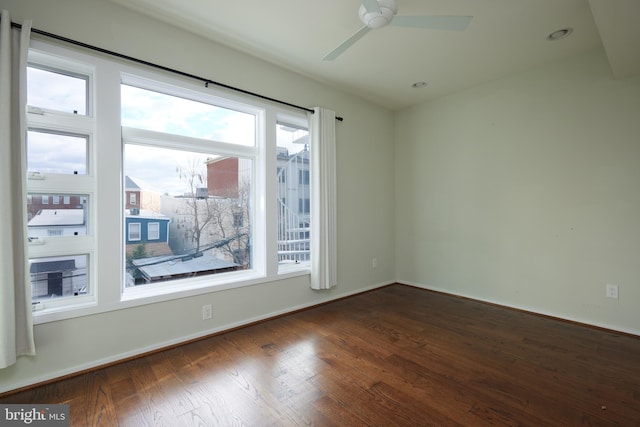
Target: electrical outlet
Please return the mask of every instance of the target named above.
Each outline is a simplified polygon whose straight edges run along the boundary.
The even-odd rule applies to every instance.
[[[373,269],[377,268],[378,264],[378,262],[377,258],[372,258],[372,267]]]
[[[616,299],[618,299],[619,296],[618,291],[618,285],[611,284],[607,284],[606,287],[606,297]]]
[[[202,320],[207,320],[212,318],[212,304],[202,305]]]

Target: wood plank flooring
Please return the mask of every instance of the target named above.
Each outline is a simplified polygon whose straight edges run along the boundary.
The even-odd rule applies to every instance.
[[[640,339],[401,285],[394,285],[216,336],[1,398],[0,403],[69,403],[73,426],[330,426],[514,425],[533,426],[640,426]]]

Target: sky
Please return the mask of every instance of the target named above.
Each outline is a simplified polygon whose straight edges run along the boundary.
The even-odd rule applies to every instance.
[[[122,126],[130,127],[252,147],[255,143],[256,128],[255,117],[251,114],[125,85],[121,85]],[[147,183],[157,191],[174,195],[183,194],[189,190],[184,181],[180,179],[179,171],[195,164],[204,165],[205,160],[215,155],[161,148],[126,144],[124,159],[124,174]],[[27,146],[28,170],[44,173],[85,174],[89,168],[87,158],[89,139],[83,136],[32,130],[28,133]],[[32,106],[82,115],[87,114],[87,80],[81,78],[29,67],[28,72],[27,103]],[[278,146],[285,146],[291,154],[304,148],[304,144],[294,144],[293,141],[306,134],[306,131],[286,131],[278,129]]]

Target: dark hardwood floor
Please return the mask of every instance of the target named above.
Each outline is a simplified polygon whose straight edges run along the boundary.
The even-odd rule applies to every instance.
[[[394,285],[219,335],[19,393],[0,398],[0,403],[69,403],[73,426],[192,426],[278,426],[301,425],[335,426],[504,425],[554,426],[607,425],[640,426],[640,339],[401,285]]]

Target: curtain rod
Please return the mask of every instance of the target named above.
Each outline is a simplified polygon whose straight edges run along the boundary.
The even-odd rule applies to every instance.
[[[31,32],[44,36],[105,54],[161,70],[200,81],[204,83],[206,88],[210,84],[265,100],[277,103],[291,107],[309,112],[313,114],[314,110],[253,92],[202,77],[140,59],[88,44],[31,27]],[[11,26],[17,28],[22,29],[22,25],[17,23],[12,22]],[[343,117],[336,116],[336,120],[343,121]]]

